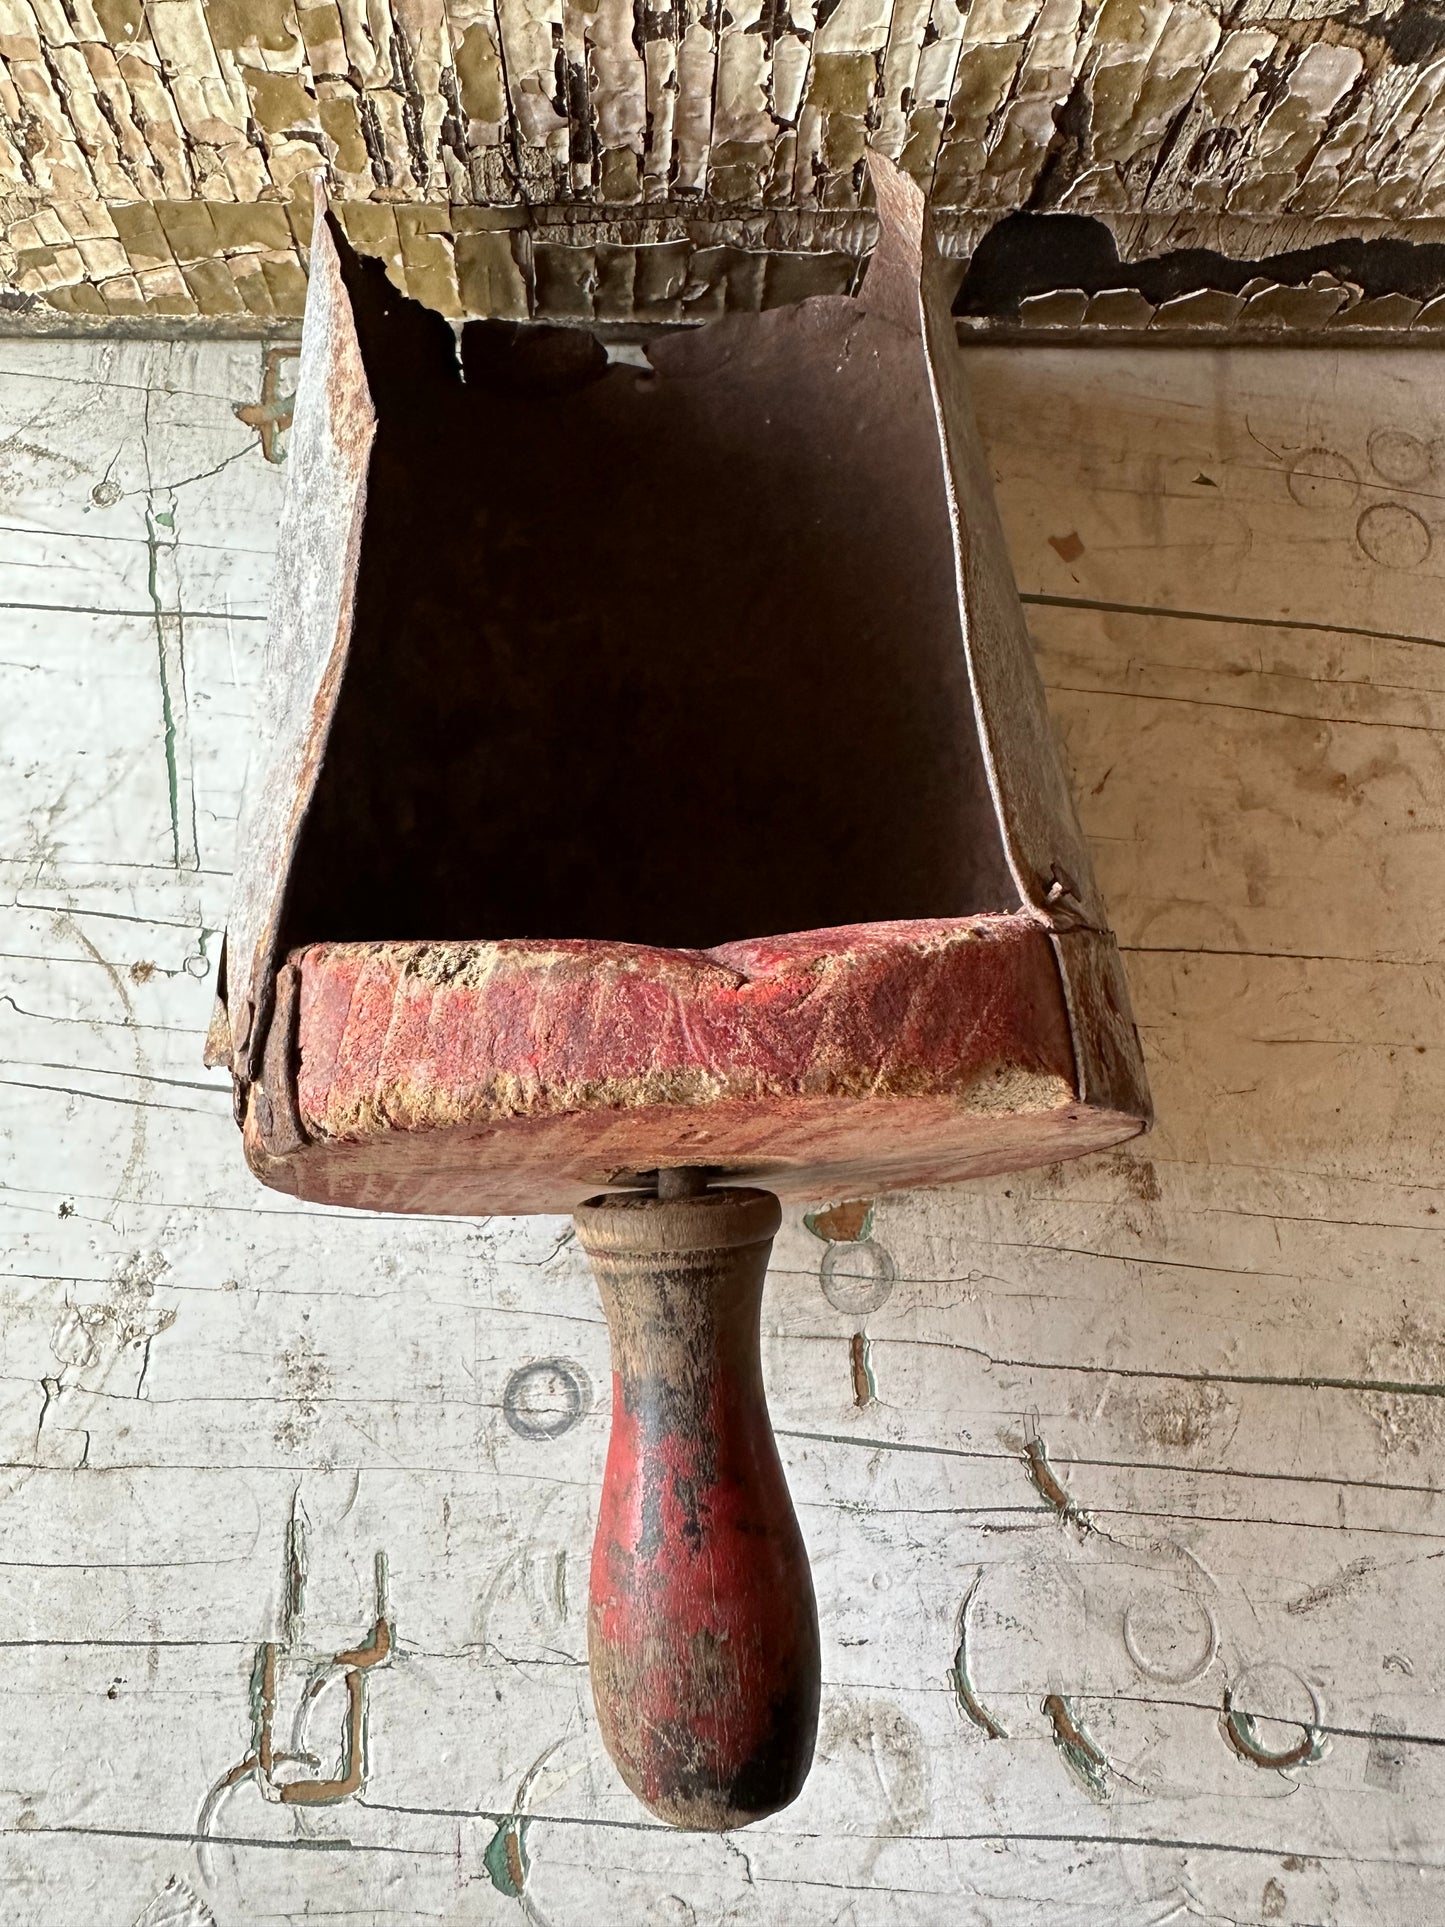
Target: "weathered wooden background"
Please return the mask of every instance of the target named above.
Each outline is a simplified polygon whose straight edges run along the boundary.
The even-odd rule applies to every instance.
[[[1422,1924],[1445,1916],[1445,1319],[1441,905],[1445,879],[1445,384],[1431,353],[970,351],[1009,534],[1078,794],[1128,960],[1161,1120],[1137,1154],[880,1203],[873,1221],[786,1224],[765,1309],[769,1390],[820,1593],[826,1689],[818,1766],[794,1809],[736,1838],[681,1838],[652,1825],[622,1790],[596,1740],[583,1664],[587,1550],[605,1439],[606,1342],[592,1287],[563,1221],[388,1221],[290,1207],[246,1176],[223,1080],[200,1070],[283,473],[232,410],[260,396],[259,345],[8,341],[0,345],[0,1385],[0,1915],[9,1927],[260,1927],[283,1922],[820,1927],[1161,1927],[1168,1921]],[[830,696],[817,722],[868,783],[869,719]],[[333,1803],[280,1798],[299,1779]]]
[[[964,256],[997,218],[1021,207],[1093,214],[1113,228],[1126,254],[1205,244],[1244,259],[1345,234],[1441,239],[1445,205],[1445,10],[1434,0],[959,0],[425,0],[0,0],[0,278],[10,296],[88,315],[297,316],[313,174],[319,167],[358,247],[387,259],[400,286],[449,314],[575,313],[601,289],[602,311],[702,301],[721,288],[732,306],[844,288],[872,238],[860,204],[869,142],[930,188],[945,246]]]

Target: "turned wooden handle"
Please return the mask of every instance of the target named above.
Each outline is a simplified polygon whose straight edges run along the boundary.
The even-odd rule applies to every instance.
[[[781,1216],[776,1198],[763,1190],[723,1189],[686,1197],[622,1194],[592,1199],[576,1211],[576,1227],[598,1282],[610,1330],[614,1371],[612,1430],[592,1561],[589,1643],[593,1695],[605,1742],[627,1785],[654,1813],[680,1827],[716,1830],[747,1824],[791,1802],[803,1785],[813,1754],[821,1683],[817,1620],[809,1566],[769,1423],[760,1368],[759,1316],[768,1256]]]

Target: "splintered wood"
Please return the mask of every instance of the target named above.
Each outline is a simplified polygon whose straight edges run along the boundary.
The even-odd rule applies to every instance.
[[[0,1916],[17,1927],[498,1920],[943,1927],[1210,1920],[1404,1924],[1445,1916],[1445,1614],[1441,884],[1445,884],[1445,394],[1433,356],[1238,350],[1203,356],[975,350],[970,361],[1008,533],[1104,892],[1125,949],[1161,1121],[1142,1146],[1065,1167],[844,1209],[787,1208],[764,1305],[767,1391],[817,1585],[825,1680],[818,1764],[798,1803],[737,1841],[680,1837],[646,1821],[608,1764],[589,1708],[585,1576],[606,1436],[607,1338],[588,1270],[564,1220],[383,1219],[296,1206],[257,1187],[238,1160],[225,1077],[200,1071],[283,475],[232,411],[260,393],[258,347],[8,342],[0,353],[2,917],[0,989],[4,1500],[0,1507]],[[817,723],[868,782],[870,717],[820,699]]]
[[[209,0],[2,0],[0,15],[0,273],[12,294],[82,314],[262,317],[299,315],[310,220],[306,178],[320,168],[356,246],[386,259],[398,285],[449,314],[677,315],[845,290],[872,238],[859,205],[869,142],[931,189],[945,245],[964,255],[997,217],[1024,206],[1096,215],[1113,226],[1126,253],[1204,244],[1241,256],[1407,224],[1430,241],[1445,206],[1445,22],[1419,0],[1382,0],[1371,9],[1303,0],[805,0],[671,0],[655,7],[628,0]]]

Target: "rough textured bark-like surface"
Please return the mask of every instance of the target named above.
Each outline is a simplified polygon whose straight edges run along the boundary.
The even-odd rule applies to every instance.
[[[591,1200],[576,1212],[577,1233],[599,1284],[610,1333],[613,1363],[612,1430],[592,1558],[588,1640],[593,1693],[605,1743],[629,1787],[659,1816],[681,1826],[715,1831],[748,1823],[789,1804],[800,1791],[813,1754],[819,1697],[819,1635],[808,1559],[769,1426],[759,1357],[758,1322],[768,1257],[782,1214],[768,1192],[732,1189],[679,1201],[627,1194]]]

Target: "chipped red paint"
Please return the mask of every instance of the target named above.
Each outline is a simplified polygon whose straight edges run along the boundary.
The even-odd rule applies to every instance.
[[[768,1253],[780,1213],[768,1193],[727,1189],[681,1203],[642,1198],[594,1200],[577,1213],[578,1236],[594,1268],[608,1320],[614,1359],[612,1432],[592,1557],[589,1647],[595,1698],[606,1744],[629,1786],[656,1812],[682,1826],[716,1828],[745,1824],[788,1803],[800,1790],[811,1760],[819,1696],[819,1640],[807,1557],[768,1420],[759,1359],[759,1317]]]
[[[614,1747],[624,1778],[654,1811],[668,1808],[691,1781],[726,1791],[748,1818],[785,1804],[797,1793],[808,1763],[817,1697],[811,1583],[781,1470],[766,1422],[730,1385],[716,1384],[704,1421],[707,1437],[659,1424],[657,1407],[628,1410],[628,1389],[615,1376],[612,1432],[591,1567],[593,1663],[602,1675],[624,1673],[632,1684],[634,1707]],[[808,1742],[804,1760],[779,1736],[800,1731]]]
[[[1033,917],[994,917],[866,926],[732,944],[701,952],[592,941],[317,945],[301,954],[303,1049],[299,1082],[303,1114],[328,1136],[363,1128],[380,1098],[394,1127],[426,1122],[439,1091],[496,1114],[529,1115],[570,1108],[599,1086],[608,1087],[604,1101],[627,1102],[672,1080],[715,1081],[733,1095],[762,1095],[774,1089],[950,1088],[996,1058],[1046,1071],[1069,1061],[1056,975],[1045,931]]]
[[[690,952],[608,942],[318,943],[290,955],[299,975],[295,1081],[300,1143],[280,1143],[254,1124],[248,1136],[253,1165],[267,1182],[318,1201],[384,1209],[476,1212],[565,1209],[621,1172],[689,1161],[756,1176],[782,1195],[814,1198],[874,1184],[934,1182],[1076,1154],[1134,1134],[1141,1119],[1076,1104],[1073,1043],[1049,929],[1029,913],[818,930]]]

